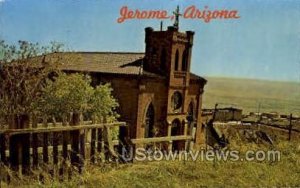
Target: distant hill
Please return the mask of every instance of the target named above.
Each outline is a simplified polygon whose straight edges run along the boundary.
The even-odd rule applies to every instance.
[[[292,113],[300,115],[300,83],[294,82],[285,82],[273,81],[259,80],[249,79],[227,78],[207,77],[208,82],[205,88],[203,103],[204,108],[213,108],[216,103],[224,103],[228,105],[220,105],[220,107],[224,106],[230,106],[230,104],[234,104],[238,107],[243,109],[245,113],[252,111],[257,113],[260,103],[260,112],[278,112],[286,114]]]

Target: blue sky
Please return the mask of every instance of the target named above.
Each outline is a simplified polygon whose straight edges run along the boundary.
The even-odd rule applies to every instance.
[[[271,80],[300,81],[300,0],[160,0],[51,0],[0,0],[0,38],[10,43],[15,43],[19,40],[25,40],[47,44],[51,41],[58,41],[64,43],[67,48],[74,51],[125,51],[144,52],[144,28],[148,26],[159,29],[160,20],[130,20],[120,24],[116,21],[119,16],[120,8],[125,5],[133,9],[163,9],[170,12],[175,9],[176,5],[180,5],[182,10],[193,4],[201,10],[207,5],[210,10],[223,9],[235,9],[239,11],[240,19],[224,20],[214,20],[208,23],[196,19],[192,20],[180,19],[180,31],[191,30],[196,31],[194,42],[192,62],[192,72],[205,76],[237,77],[266,79]],[[169,20],[164,20],[165,28],[173,23]]]

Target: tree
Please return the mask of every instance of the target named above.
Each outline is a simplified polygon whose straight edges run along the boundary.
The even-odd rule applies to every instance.
[[[52,116],[60,117],[68,115],[68,113],[72,112],[77,113],[84,112],[88,107],[88,101],[90,100],[92,93],[92,89],[93,89],[90,85],[90,78],[85,76],[81,74],[74,73],[69,75],[61,72],[55,78],[47,80],[45,88],[42,90],[42,94],[37,104],[36,105],[38,110],[42,113]]]
[[[115,121],[118,116],[114,111],[118,105],[115,99],[111,95],[112,88],[108,85],[101,85],[95,88],[91,87],[91,77],[81,74],[70,74],[62,73],[58,68],[61,58],[59,52],[61,48],[61,44],[57,43],[53,43],[48,47],[41,47],[38,43],[35,44],[24,41],[19,41],[18,45],[9,45],[0,40],[0,119],[10,126],[8,128],[28,128],[31,115],[39,115],[48,118],[50,117],[61,118],[66,125],[67,121],[65,117],[72,113],[72,120],[72,125],[78,124],[79,114],[88,113],[92,114],[92,116],[101,121]],[[29,156],[30,151],[28,147],[30,143],[29,135],[14,135],[10,137],[10,156],[12,163],[12,167],[17,167],[20,154],[24,156]],[[25,166],[30,164],[29,158],[25,158],[23,162]],[[17,148],[22,148],[22,152]]]
[[[116,121],[116,120],[119,116],[120,115],[116,113],[116,108],[120,106],[119,105],[115,98],[112,97],[112,89],[110,84],[103,84],[105,85],[100,85],[95,88],[90,102],[90,107],[89,111],[95,119],[101,122],[111,122]]]
[[[46,81],[51,73],[56,72],[57,68],[55,61],[50,62],[46,62],[46,54],[59,50],[61,46],[56,43],[51,43],[52,46],[46,47],[41,46],[37,43],[32,43],[25,41],[19,41],[17,45],[9,45],[4,42],[6,41],[0,41],[0,119],[11,128],[28,128],[30,124],[30,117],[31,113],[34,113],[34,102],[38,99],[41,94],[42,88],[45,87]],[[12,168],[17,168],[19,163],[20,155],[29,156],[30,152],[29,148],[30,136],[25,134],[23,135],[14,135],[10,137],[9,145],[10,149],[10,155]],[[25,157],[22,162],[24,166],[29,166],[30,162],[29,158]]]
[[[37,43],[32,43],[25,41],[19,41],[17,45],[9,45],[4,42],[6,41],[0,41],[0,115],[0,119],[8,124],[10,128],[24,128],[28,126],[29,116],[34,110],[32,105],[41,93],[40,92],[45,85],[45,81],[49,76],[49,74],[57,71],[57,66],[56,62],[45,62],[45,55],[60,50],[62,46],[61,44],[53,42],[50,46],[41,46]]]
[[[46,86],[43,90],[41,96],[35,105],[37,110],[42,114],[45,114],[49,117],[55,117],[61,119],[66,123],[67,119],[66,118],[70,113],[75,114],[89,114],[95,120],[102,122],[110,122],[115,121],[118,115],[115,110],[118,105],[117,101],[111,96],[112,89],[109,84],[100,85],[95,88],[91,87],[91,79],[89,76],[77,73],[69,74],[64,73],[60,73],[53,79],[48,79]]]
[[[24,41],[19,41],[18,45],[9,45],[0,40],[0,119],[8,124],[10,128],[25,128],[29,126],[30,115],[34,114],[44,118],[55,117],[63,120],[67,123],[65,118],[71,113],[76,114],[90,114],[96,120],[103,122],[108,122],[115,121],[118,116],[114,111],[118,105],[117,101],[111,96],[112,89],[109,84],[99,86],[94,89],[91,85],[91,78],[85,75],[76,73],[70,74],[62,73],[58,68],[61,58],[61,53],[55,53],[63,50],[61,43],[52,42],[49,47]]]

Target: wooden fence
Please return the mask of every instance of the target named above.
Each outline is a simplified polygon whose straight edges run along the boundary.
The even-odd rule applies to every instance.
[[[0,161],[2,168],[4,165],[20,175],[30,173],[30,169],[36,169],[45,165],[53,167],[51,171],[55,173],[55,167],[58,174],[62,174],[64,170],[64,166],[68,161],[80,171],[83,169],[85,163],[88,162],[95,163],[100,160],[106,160],[110,158],[117,158],[117,155],[115,151],[111,132],[113,127],[119,127],[120,131],[117,143],[124,141],[125,137],[124,130],[126,131],[125,122],[116,122],[118,123],[96,124],[86,125],[68,126],[46,127],[19,129],[12,129],[0,130]]]
[[[119,153],[123,147],[144,147],[148,145],[161,143],[169,151],[173,150],[174,142],[180,142],[183,149],[189,150],[192,136],[187,135],[131,139],[128,138],[128,128],[125,122],[116,122],[118,123],[97,124],[93,124],[70,126],[43,127],[19,129],[12,129],[0,130],[0,181],[8,177],[7,172],[3,171],[3,167],[7,167],[13,171],[19,178],[26,174],[30,174],[32,170],[41,169],[48,171],[54,175],[61,176],[69,173],[70,167],[76,167],[80,173],[86,163],[95,163],[109,161],[121,161]],[[119,134],[117,139],[113,140],[112,135],[112,129],[119,127]]]

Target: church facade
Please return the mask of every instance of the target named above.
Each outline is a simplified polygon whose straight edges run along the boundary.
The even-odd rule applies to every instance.
[[[154,31],[151,27],[145,28],[145,53],[105,52],[64,52],[62,58],[65,56],[75,60],[61,66],[64,71],[71,72],[79,72],[88,73],[92,78],[92,84],[97,85],[103,83],[111,83],[114,97],[118,100],[120,107],[119,106],[120,121],[125,121],[129,127],[129,138],[146,138],[166,136],[189,135],[193,135],[195,146],[198,146],[204,142],[204,130],[202,126],[201,117],[202,97],[206,81],[205,79],[190,72],[194,32],[190,31],[183,32],[179,32],[178,28],[174,25],[165,30]]]

